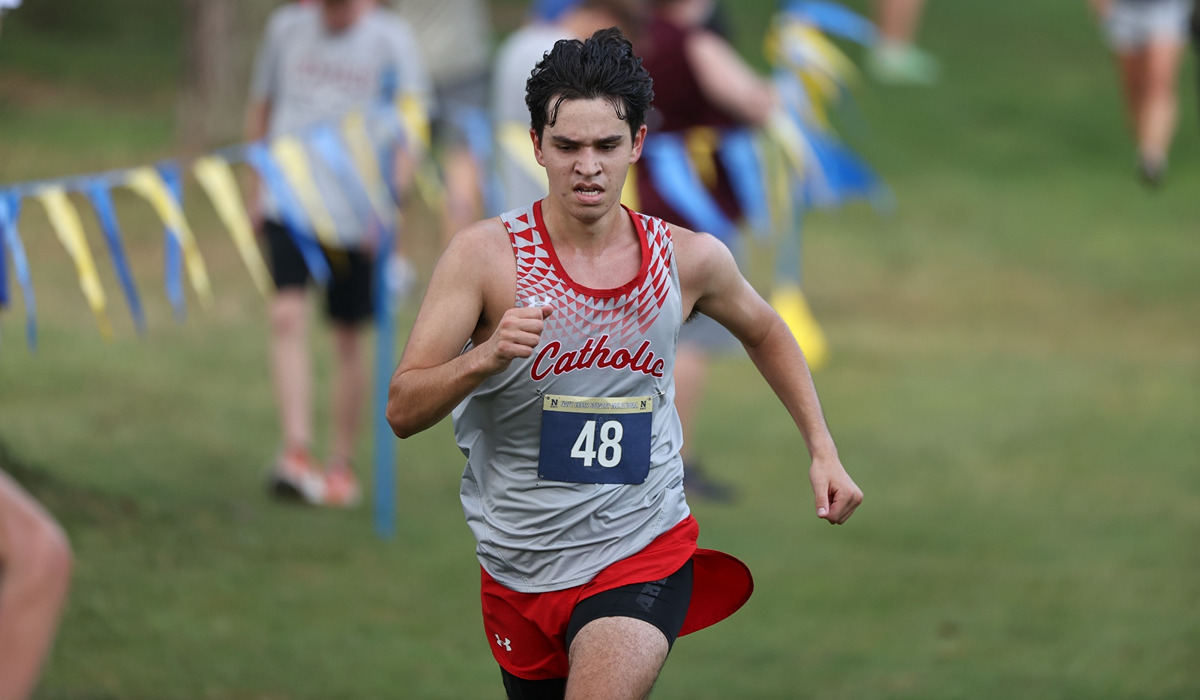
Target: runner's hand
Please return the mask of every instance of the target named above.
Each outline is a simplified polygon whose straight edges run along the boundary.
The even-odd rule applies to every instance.
[[[847,520],[862,501],[863,493],[849,476],[838,459],[814,460],[810,470],[810,478],[816,502],[817,515],[833,524],[842,524]]]
[[[547,306],[537,307],[516,307],[508,309],[502,317],[494,333],[487,343],[489,356],[494,370],[497,374],[506,369],[513,359],[530,357],[533,353],[533,349],[539,344],[544,327],[544,321],[553,311],[553,307]]]

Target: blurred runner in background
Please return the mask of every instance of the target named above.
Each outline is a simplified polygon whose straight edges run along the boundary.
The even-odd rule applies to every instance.
[[[708,28],[715,12],[716,0],[652,0],[653,13],[646,32],[634,44],[655,84],[654,108],[647,116],[648,138],[671,133],[687,140],[706,134],[715,138],[717,128],[739,126],[762,127],[779,102],[772,83],[756,74],[725,38]],[[738,351],[739,344],[726,330],[701,313],[682,326],[675,369],[676,407],[683,427],[685,487],[692,498],[729,503],[736,497],[732,486],[709,475],[696,454],[695,420],[702,404],[709,366],[713,355]],[[692,158],[705,160],[696,169],[714,175],[705,183],[707,191],[728,219],[737,222],[743,217],[726,168],[716,156],[715,143],[710,138],[703,149],[692,149]],[[689,221],[667,202],[656,186],[645,156],[635,166],[639,208],[646,214],[696,229],[702,228],[702,223]],[[728,245],[736,247],[736,241],[724,241]]]
[[[336,176],[317,158],[310,158],[314,177],[336,229],[339,246],[335,252],[325,249],[332,275],[325,293],[334,346],[332,382],[332,428],[326,469],[318,468],[312,455],[312,372],[309,343],[309,269],[294,238],[306,234],[286,228],[277,205],[262,187],[258,211],[277,290],[270,304],[271,365],[283,440],[271,470],[268,486],[278,495],[298,498],[315,505],[351,506],[360,500],[360,486],[351,464],[367,398],[367,368],[364,354],[365,332],[373,316],[373,255],[370,244],[381,232],[367,230],[342,192]],[[368,109],[393,91],[428,102],[429,82],[410,26],[392,12],[378,8],[373,0],[322,0],[281,6],[271,15],[254,67],[246,128],[248,141],[293,134],[319,123],[338,124],[351,111]]]
[[[1137,149],[1138,173],[1143,183],[1153,188],[1161,185],[1166,172],[1170,147],[1177,124],[1178,103],[1176,86],[1179,66],[1187,42],[1188,19],[1192,9],[1192,0],[1090,0],[1091,5],[1105,27],[1110,45],[1116,55],[1126,109]]]
[[[916,38],[921,22],[925,0],[875,0],[874,17],[879,33],[878,43],[868,55],[867,66],[869,72],[878,81],[884,83],[931,85],[938,81],[941,70],[938,61],[931,55],[916,46]]]
[[[443,244],[454,233],[484,215],[482,163],[477,163],[470,148],[467,122],[473,118],[486,118],[492,53],[492,23],[486,0],[395,0],[395,10],[412,27],[433,85],[434,99],[432,127],[435,153],[441,166],[446,188],[446,206],[443,215]]]

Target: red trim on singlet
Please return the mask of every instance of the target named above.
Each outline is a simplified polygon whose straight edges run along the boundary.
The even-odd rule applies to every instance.
[[[748,600],[753,590],[753,582],[748,568],[739,560],[722,552],[696,548],[699,525],[690,515],[638,553],[604,568],[590,583],[562,590],[540,593],[522,593],[506,588],[481,569],[481,598],[485,632],[494,656],[500,666],[517,677],[532,680],[566,677],[569,667],[565,637],[572,610],[585,598],[626,585],[660,580],[673,574],[690,559],[693,563],[693,590],[690,604],[680,635],[685,635],[716,623],[732,614]]]
[[[614,298],[636,289],[645,279],[649,270],[651,258],[647,235],[640,217],[627,207],[620,205],[632,221],[639,240],[641,259],[639,270],[632,280],[618,287],[609,289],[595,289],[576,282],[568,273],[558,257],[542,214],[542,199],[534,202],[533,209],[536,229],[541,232],[548,254],[548,259],[564,283],[580,293],[597,298]]]

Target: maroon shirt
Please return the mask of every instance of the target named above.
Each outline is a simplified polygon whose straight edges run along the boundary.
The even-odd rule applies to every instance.
[[[684,132],[695,127],[734,127],[740,123],[706,98],[688,61],[685,46],[692,33],[709,31],[701,27],[683,28],[655,15],[643,37],[635,47],[652,79],[655,95],[651,111],[646,115],[650,139],[657,133]],[[689,227],[694,227],[663,200],[654,187],[644,158],[636,164],[636,172],[640,212]],[[735,221],[740,218],[740,209],[726,172],[716,157],[717,175],[716,188],[710,188],[710,194],[727,217]]]

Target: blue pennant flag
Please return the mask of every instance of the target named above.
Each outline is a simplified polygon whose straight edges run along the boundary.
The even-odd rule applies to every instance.
[[[174,310],[176,319],[181,322],[186,319],[186,302],[183,281],[183,251],[180,242],[181,232],[175,230],[168,221],[165,225],[165,251],[164,274],[167,297]],[[179,169],[175,164],[159,164],[157,169],[171,194],[182,210],[182,179]]]
[[[775,277],[777,282],[781,281],[793,283],[798,287],[802,285],[802,269],[803,207],[796,207],[790,222],[784,222],[784,225],[791,224],[791,231],[784,231],[784,235],[780,236],[778,246],[775,252]]]
[[[465,136],[467,144],[473,158],[479,169],[479,186],[483,196],[486,215],[493,216],[502,213],[503,205],[502,185],[494,163],[495,153],[494,130],[489,114],[486,110],[472,106],[461,106],[452,111],[451,118]]]
[[[18,283],[21,287],[26,315],[26,330],[27,346],[34,351],[37,346],[36,305],[30,270],[24,248],[18,230],[17,223],[19,219],[21,200],[16,192],[0,192],[0,247],[6,247],[13,261],[13,267]]]
[[[262,142],[256,142],[246,147],[245,155],[248,163],[256,170],[264,186],[271,194],[277,206],[287,233],[298,247],[312,277],[320,285],[328,284],[331,274],[329,265],[317,241],[302,207],[287,183],[282,171]]]
[[[725,215],[707,191],[692,165],[682,138],[678,133],[661,133],[645,138],[643,154],[655,188],[666,203],[686,219],[686,224],[695,230],[710,233],[731,247],[735,240],[737,231],[735,226]]]
[[[375,401],[373,437],[374,483],[374,517],[377,534],[382,537],[389,537],[395,533],[396,508],[396,494],[395,456],[397,442],[387,421],[386,414],[390,378],[395,366],[396,307],[397,299],[388,281],[388,269],[399,235],[399,224],[394,228],[386,228],[382,231],[373,263],[375,282],[373,290],[373,304],[376,323]]]
[[[364,230],[382,230],[382,223],[375,214],[367,188],[352,161],[338,131],[330,125],[323,124],[309,130],[306,135],[308,143],[316,154],[335,176],[360,223]]]
[[[0,310],[6,308],[9,303],[8,269],[6,252],[7,248],[4,243],[5,233],[8,227],[8,193],[0,191]]]
[[[107,246],[137,329],[140,334],[145,334],[146,326],[143,308],[137,291],[124,248],[108,184],[101,179],[97,178],[83,184],[82,188],[92,205],[106,241]]]
[[[864,198],[879,206],[885,206],[889,198],[888,192],[879,177],[856,154],[843,144],[814,130],[808,133],[810,145],[817,161],[819,174],[806,179],[805,201],[814,206],[837,206],[849,199]]]
[[[719,156],[728,173],[731,185],[738,199],[742,211],[748,222],[756,233],[764,236],[770,229],[770,214],[760,155],[753,133],[745,128],[724,131],[719,149]]]
[[[877,31],[875,25],[868,19],[837,3],[818,0],[795,0],[784,7],[785,13],[809,23],[825,33],[834,35],[866,45],[874,44],[877,39]]]
[[[581,4],[582,0],[535,0],[530,8],[529,14],[537,21],[552,23],[558,21],[561,16]]]
[[[396,160],[396,149],[406,147],[407,131],[400,109],[393,102],[381,102],[368,114],[367,127],[368,133],[375,147],[381,178],[397,207],[403,207],[403,196],[396,178],[397,174],[394,167]]]

